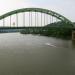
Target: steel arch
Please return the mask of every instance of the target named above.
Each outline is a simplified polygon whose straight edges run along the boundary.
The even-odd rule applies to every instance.
[[[71,24],[73,27],[73,24],[70,20],[63,16],[53,11],[47,9],[39,8],[21,8],[23,9],[18,9],[7,13],[0,16],[0,20],[12,15],[15,14],[23,12],[39,12],[47,14],[55,17],[66,23]]]

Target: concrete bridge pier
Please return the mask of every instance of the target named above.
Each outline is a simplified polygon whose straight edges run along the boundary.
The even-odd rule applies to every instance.
[[[72,33],[72,47],[75,48],[75,30],[73,28]]]
[[[72,33],[72,40],[75,41],[75,30],[73,30]]]

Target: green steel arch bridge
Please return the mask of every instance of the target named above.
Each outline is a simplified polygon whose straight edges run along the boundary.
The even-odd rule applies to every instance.
[[[18,9],[7,13],[0,16],[0,32],[7,31],[9,32],[13,30],[16,31],[14,30],[18,30],[18,31],[22,29],[28,29],[26,30],[30,29],[28,30],[33,29],[31,30],[36,29],[38,29],[36,30],[42,29],[46,30],[50,28],[48,27],[52,27],[55,26],[53,27],[57,27],[57,25],[52,25],[54,26],[51,25],[59,22],[65,23],[64,24],[64,25],[60,27],[69,27],[74,28],[73,25],[73,24],[70,20],[63,16],[53,11],[47,9],[39,8],[21,8],[23,9]]]

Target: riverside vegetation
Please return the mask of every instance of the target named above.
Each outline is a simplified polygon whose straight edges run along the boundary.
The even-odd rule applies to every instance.
[[[55,23],[46,25],[45,29],[46,28],[48,29],[44,30],[44,28],[36,29],[37,28],[32,29],[24,30],[26,29],[21,30],[21,33],[24,34],[40,34],[41,35],[54,37],[66,39],[71,39],[72,35],[72,28],[70,27],[66,27],[70,25],[65,25],[65,23],[61,22],[57,22],[59,23]]]

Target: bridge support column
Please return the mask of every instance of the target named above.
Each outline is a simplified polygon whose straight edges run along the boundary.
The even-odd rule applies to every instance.
[[[23,14],[23,25],[25,28],[25,11]]]
[[[18,13],[16,13],[16,24],[18,28]]]
[[[72,40],[74,40],[75,42],[75,30],[73,30],[72,33]]]
[[[3,17],[3,28],[5,25],[5,19]]]
[[[10,17],[10,28],[11,26],[11,15]]]

